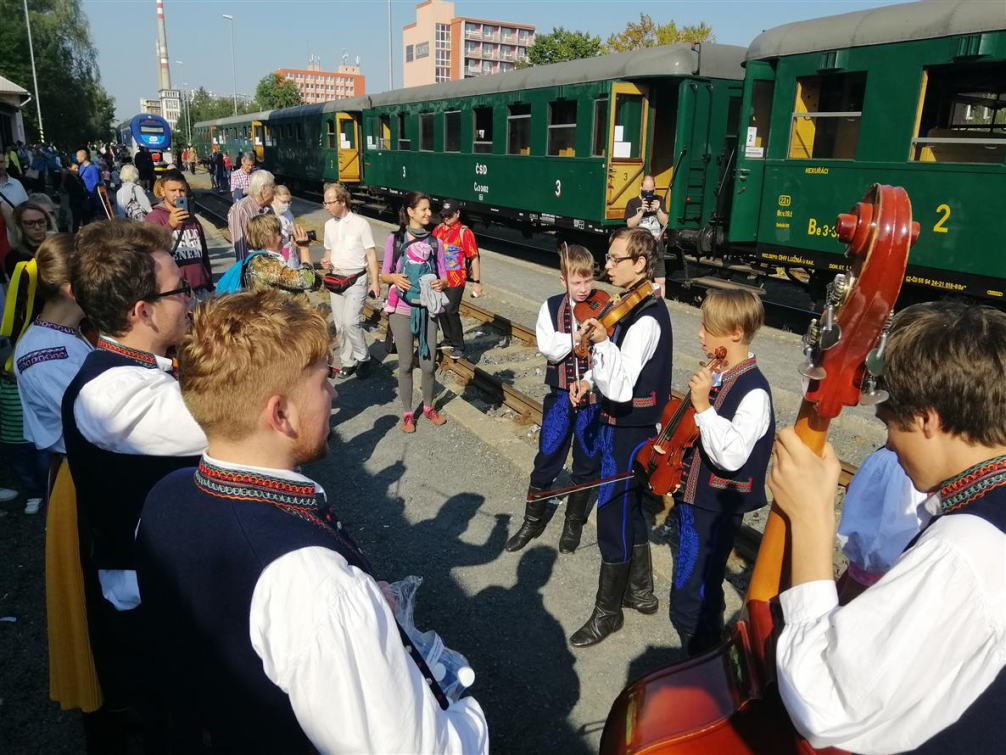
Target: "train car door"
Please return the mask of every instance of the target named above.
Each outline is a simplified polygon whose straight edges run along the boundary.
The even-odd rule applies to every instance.
[[[775,70],[769,63],[762,61],[748,61],[742,105],[741,127],[738,139],[736,176],[728,239],[732,242],[754,242],[757,236],[767,153],[769,141],[772,108],[775,83]]]
[[[337,113],[339,168],[339,181],[344,182],[359,182],[361,178],[359,141],[359,123],[353,115],[345,113]]]
[[[261,121],[252,121],[252,143],[258,164],[264,161],[264,152],[265,144],[264,127]]]
[[[608,168],[605,201],[605,219],[622,219],[627,202],[638,194],[638,189],[644,175],[644,157],[646,150],[647,121],[649,116],[649,87],[623,82],[613,82],[611,93],[612,104],[608,141]]]
[[[209,148],[211,152],[216,152],[216,148],[218,144],[218,139],[217,135],[218,127],[215,125],[211,125],[209,129],[210,140],[209,144],[210,144]]]

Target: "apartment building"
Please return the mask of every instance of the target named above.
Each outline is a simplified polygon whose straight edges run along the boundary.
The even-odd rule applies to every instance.
[[[322,71],[320,63],[312,60],[306,69],[277,69],[276,73],[295,83],[305,103],[312,104],[358,96],[365,94],[365,76],[361,74],[358,65],[341,64],[335,72]]]
[[[427,0],[417,5],[415,22],[403,28],[403,85],[408,87],[507,72],[519,61],[526,59],[527,49],[534,41],[536,27],[532,25],[459,16],[454,16],[454,3],[443,0]]]

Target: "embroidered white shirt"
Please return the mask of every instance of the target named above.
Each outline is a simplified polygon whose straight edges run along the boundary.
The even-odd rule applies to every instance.
[[[748,392],[740,402],[732,419],[721,418],[713,407],[695,415],[696,423],[699,429],[702,446],[712,463],[721,470],[732,472],[738,470],[745,464],[756,444],[767,432],[771,419],[771,403],[769,395],[765,390],[759,388]],[[713,373],[713,387],[722,385],[722,373]],[[749,353],[748,359],[754,355]]]
[[[571,352],[578,327],[575,318],[571,317],[573,328],[573,334],[560,332],[556,328],[546,301],[540,308],[536,324],[537,350],[549,361],[555,363],[563,361]]]
[[[628,327],[620,348],[610,339],[593,345],[593,358],[592,369],[585,374],[583,378],[597,388],[603,396],[612,401],[624,403],[632,399],[634,387],[644,366],[653,356],[659,343],[661,332],[659,323],[654,317],[643,316]]]

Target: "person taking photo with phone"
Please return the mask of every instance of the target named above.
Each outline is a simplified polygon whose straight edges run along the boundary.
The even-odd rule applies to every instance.
[[[665,250],[662,238],[664,230],[668,224],[669,217],[659,197],[656,196],[655,183],[653,176],[645,175],[641,183],[639,196],[630,199],[626,206],[624,218],[629,229],[641,228],[650,232],[657,242],[658,250],[656,264],[653,275],[653,282],[663,291],[665,287],[666,272],[664,256]]]
[[[178,168],[163,171],[161,178],[162,201],[147,214],[144,221],[168,228],[172,234],[172,246],[169,250],[177,265],[182,278],[187,281],[198,301],[207,298],[214,289],[211,266],[206,239],[201,224],[190,211],[189,202],[190,188],[184,175]]]

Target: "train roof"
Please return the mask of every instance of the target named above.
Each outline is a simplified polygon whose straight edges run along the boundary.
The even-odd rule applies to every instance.
[[[269,110],[232,116],[211,120],[198,122],[192,125],[194,127],[214,125],[221,126],[246,123],[255,120],[266,120],[271,113],[280,111],[273,110]]]
[[[821,51],[937,38],[1006,29],[1006,17],[1002,2],[970,0],[924,0],[786,24],[766,31],[756,37],[748,49],[747,60],[754,60]]]
[[[506,73],[396,90],[369,96],[374,106],[405,104],[454,97],[466,97],[617,79],[629,79],[660,76],[689,75],[740,80],[743,76],[742,65],[746,48],[709,43],[702,46],[700,56],[687,44],[664,45],[640,50],[523,69]]]

